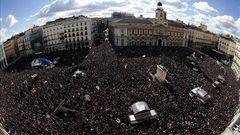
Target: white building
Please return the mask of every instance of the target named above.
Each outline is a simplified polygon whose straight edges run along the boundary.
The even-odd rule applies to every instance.
[[[182,47],[187,46],[188,36],[189,35],[184,23],[178,20],[177,21],[169,20],[167,18],[167,14],[164,10],[160,1],[157,5],[157,9],[155,11],[155,18],[150,18],[152,19],[140,17],[141,18],[125,18],[116,20],[111,22],[110,25],[110,40],[111,44],[112,44],[119,47],[128,46],[177,46]]]
[[[90,19],[86,17],[82,16],[74,17],[76,16],[72,17],[66,18],[61,18],[54,21],[50,22],[43,26],[43,45],[45,49],[46,52],[52,52],[64,50],[74,50],[82,48],[91,47],[93,42],[93,38],[95,31],[95,23]]]
[[[64,31],[63,27],[63,23],[64,19],[58,19],[56,20],[51,22],[47,22],[46,25],[43,26],[43,45],[46,52],[51,52],[59,50],[65,50],[65,45],[64,47],[63,41],[60,37]]]
[[[233,56],[235,55],[236,45],[236,44],[233,39],[227,37],[221,36],[220,38],[219,36],[218,45],[218,50],[222,51],[223,52],[228,55]]]
[[[234,57],[233,61],[232,68],[235,73],[238,80],[240,79],[240,39],[237,39],[235,40],[236,44],[236,48]]]
[[[3,44],[0,44],[0,69],[2,69],[6,67],[7,67],[8,64],[7,61],[4,49],[3,48]]]

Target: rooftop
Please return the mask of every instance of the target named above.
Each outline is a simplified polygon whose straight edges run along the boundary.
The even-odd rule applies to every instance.
[[[183,23],[172,20],[168,20],[168,25],[171,26],[182,28],[185,28],[185,24]]]
[[[150,20],[146,19],[132,18],[124,18],[126,19],[121,19],[116,22],[119,23],[127,23],[140,24],[153,24]]]

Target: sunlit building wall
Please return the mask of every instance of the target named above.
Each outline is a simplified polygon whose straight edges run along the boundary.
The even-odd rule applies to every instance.
[[[236,44],[236,48],[234,57],[233,61],[232,68],[235,73],[238,80],[240,79],[240,40],[239,39],[235,39]]]
[[[190,35],[189,36],[189,44],[191,47],[198,48],[207,48],[205,47],[210,48],[215,48],[216,46],[217,38],[215,34],[205,30],[207,29],[203,26],[199,27],[193,26],[188,25],[187,27],[188,27]]]
[[[51,22],[45,23],[47,24],[43,26],[43,39],[44,47],[46,52],[52,52],[64,50],[74,50],[83,48],[90,47],[92,46],[94,33],[96,32],[94,27],[96,27],[91,19],[83,16],[77,16],[79,17],[72,16],[74,17],[65,18],[61,18]]]
[[[12,37],[3,43],[3,46],[7,61],[10,62],[14,61],[19,55],[19,53],[17,45],[17,39],[18,37],[16,36],[14,36]]]
[[[218,42],[218,50],[219,50],[224,53],[230,56],[234,56],[235,55],[236,45],[235,41],[231,38],[226,37],[222,36],[220,36]]]

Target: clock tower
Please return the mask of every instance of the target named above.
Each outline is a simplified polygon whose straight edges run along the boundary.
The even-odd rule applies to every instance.
[[[155,23],[155,24],[160,25],[167,25],[167,17],[166,13],[163,9],[162,7],[162,3],[160,1],[157,5],[157,8],[155,12],[156,12],[155,20],[156,18]]]

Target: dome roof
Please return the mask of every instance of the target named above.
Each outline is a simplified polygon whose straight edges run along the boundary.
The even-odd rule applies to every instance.
[[[162,6],[162,3],[160,2],[158,2],[158,6]]]

